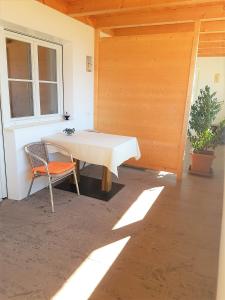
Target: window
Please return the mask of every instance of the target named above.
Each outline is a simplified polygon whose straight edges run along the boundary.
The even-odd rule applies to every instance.
[[[29,37],[25,37],[21,35],[12,33],[5,32],[7,73],[7,82],[9,113],[12,120],[41,118],[55,116],[62,114],[62,94],[62,47],[54,44]]]
[[[32,76],[31,53],[31,44],[7,38],[6,40],[7,52],[8,81],[9,91],[10,105],[11,117],[18,117],[31,116],[34,114],[33,103],[33,93]]]
[[[58,113],[58,103],[57,98],[58,100],[57,87],[57,79],[56,56],[56,50],[40,46],[38,46],[38,53],[39,75],[39,82],[40,96],[40,100],[41,114],[51,114]]]

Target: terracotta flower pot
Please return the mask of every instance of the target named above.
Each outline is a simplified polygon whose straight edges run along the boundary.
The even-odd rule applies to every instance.
[[[214,152],[212,151],[204,151],[206,152],[198,153],[194,153],[196,152],[191,153],[191,169],[190,167],[191,172],[196,174],[210,176],[212,173],[212,164],[214,157],[215,159]]]

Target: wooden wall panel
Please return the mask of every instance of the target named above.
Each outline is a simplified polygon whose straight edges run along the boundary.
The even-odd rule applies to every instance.
[[[181,139],[186,101],[188,88],[194,33],[190,32],[189,33],[153,34],[155,35],[102,38],[99,43],[98,80],[98,100],[95,107],[95,125],[98,130],[111,133],[134,136],[138,138],[141,150],[142,158],[138,161],[132,160],[129,162],[133,165],[161,170],[165,170],[172,171],[176,173],[180,164],[179,159],[179,152],[181,145]]]

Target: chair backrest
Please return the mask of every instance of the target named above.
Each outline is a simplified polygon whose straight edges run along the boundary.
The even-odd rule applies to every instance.
[[[46,146],[44,142],[35,142],[33,143],[27,144],[24,148],[26,152],[28,155],[30,163],[32,168],[38,167],[44,164],[43,163],[43,162],[37,158],[31,155],[33,154],[43,159],[47,162],[49,162],[48,154],[47,151]]]

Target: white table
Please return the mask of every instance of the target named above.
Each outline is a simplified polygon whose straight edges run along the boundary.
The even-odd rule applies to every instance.
[[[110,191],[112,183],[111,172],[118,176],[118,172],[117,168],[125,161],[131,158],[140,159],[140,152],[138,142],[136,137],[132,137],[108,134],[90,131],[76,131],[72,136],[68,136],[63,133],[59,133],[52,135],[44,137],[43,138],[44,141],[60,145],[68,149],[75,159],[83,161],[90,163],[104,166],[103,170],[102,187],[102,191]]]

